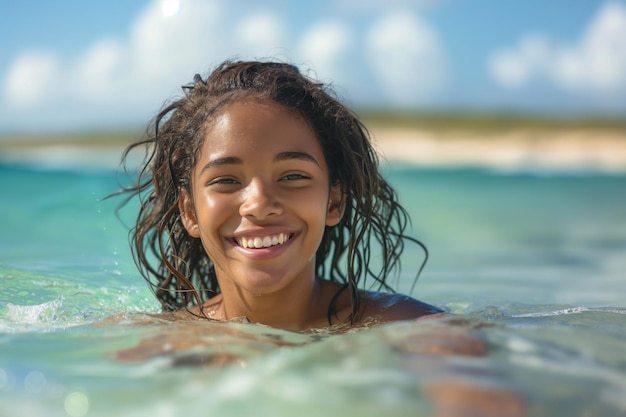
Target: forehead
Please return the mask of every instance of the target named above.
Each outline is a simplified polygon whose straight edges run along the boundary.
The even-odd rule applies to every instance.
[[[295,110],[287,108],[278,103],[268,100],[257,100],[251,98],[245,100],[232,102],[223,107],[209,122],[207,128],[207,133],[210,134],[212,130],[244,130],[247,128],[258,128],[264,125],[279,123],[283,128],[288,125],[305,125],[309,127],[305,119]],[[264,123],[270,121],[272,123]]]
[[[203,145],[201,149],[201,159],[215,155],[223,156],[229,152],[239,153],[252,151],[265,152],[280,152],[285,150],[304,151],[314,153],[316,157],[322,158],[323,152],[314,132],[306,120],[296,111],[270,101],[252,101],[235,102],[227,105],[207,124]]]

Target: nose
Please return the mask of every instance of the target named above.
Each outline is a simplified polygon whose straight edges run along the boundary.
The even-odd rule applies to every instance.
[[[249,183],[243,197],[244,199],[239,210],[242,217],[254,218],[258,220],[262,220],[269,216],[282,214],[282,207],[272,186],[264,182],[260,179],[255,179]]]

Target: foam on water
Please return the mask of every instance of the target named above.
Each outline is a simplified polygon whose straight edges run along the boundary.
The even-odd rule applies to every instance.
[[[0,309],[0,332],[9,333],[14,333],[35,332],[42,333],[70,328],[70,327],[82,325],[94,321],[85,314],[71,316],[62,311],[62,308],[65,300],[65,296],[59,296],[57,299],[39,304],[35,305],[15,305],[8,302],[3,313]]]
[[[64,297],[60,296],[58,299],[37,305],[27,306],[14,305],[10,303],[7,306],[8,313],[7,314],[7,318],[15,323],[24,324],[33,324],[42,321],[54,321],[56,318],[55,312],[62,304]],[[46,313],[46,317],[41,317]]]
[[[573,314],[578,314],[588,312],[597,312],[619,314],[626,315],[626,308],[613,308],[609,307],[601,308],[593,308],[580,306],[578,307],[570,307],[552,311],[542,312],[533,312],[518,314],[514,314],[509,317],[514,318],[531,318],[544,317],[559,316]]]

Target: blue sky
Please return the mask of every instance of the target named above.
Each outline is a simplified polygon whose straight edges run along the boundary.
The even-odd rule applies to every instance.
[[[167,99],[180,94],[180,86],[190,81],[195,73],[205,73],[224,59],[274,57],[297,64],[322,81],[332,81],[338,94],[355,109],[363,107],[484,112],[499,111],[577,116],[587,114],[626,117],[626,0],[597,1],[587,0],[322,0],[318,1],[256,0],[120,0],[96,1],[74,0],[0,0],[0,132],[67,130],[98,128],[112,129],[144,126]]]

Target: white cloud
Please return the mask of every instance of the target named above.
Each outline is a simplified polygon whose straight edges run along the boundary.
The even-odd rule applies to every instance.
[[[16,57],[10,66],[3,84],[3,100],[6,108],[12,109],[12,121],[21,119],[30,124],[26,115],[29,111],[45,109],[40,119],[47,117],[56,122],[55,112],[64,115],[66,123],[73,124],[68,118],[75,117],[74,124],[95,121],[99,123],[115,122],[121,117],[128,118],[131,113],[147,118],[149,109],[156,110],[165,99],[181,92],[179,86],[192,80],[194,72],[206,72],[210,67],[227,58],[246,58],[266,56],[272,48],[283,44],[284,35],[280,18],[274,14],[259,12],[242,19],[238,16],[230,16],[218,0],[187,0],[183,3],[172,0],[153,0],[135,19],[130,28],[129,35],[126,39],[100,39],[73,60],[63,60],[52,52],[47,53],[27,51]],[[54,108],[45,107],[54,102]]]
[[[258,12],[245,18],[239,22],[235,29],[236,42],[235,49],[238,55],[261,58],[271,55],[288,45],[284,44],[286,37],[284,33],[283,23],[279,16],[270,12]]]
[[[439,40],[434,30],[412,13],[389,13],[370,24],[326,16],[320,20],[312,15],[307,25],[287,20],[282,8],[260,8],[253,1],[249,5],[215,0],[152,0],[135,18],[125,36],[100,38],[72,58],[53,52],[25,51],[14,59],[3,82],[0,100],[0,123],[5,127],[72,127],[93,125],[108,126],[121,123],[144,123],[170,97],[181,94],[180,86],[191,81],[194,73],[204,72],[225,59],[262,58],[272,56],[301,65],[303,70],[313,69],[312,75],[326,82],[331,80],[337,93],[350,103],[355,98],[371,103],[384,104],[400,99],[401,104],[415,104],[442,85],[445,69]],[[39,114],[35,121],[32,117],[33,111]],[[387,95],[382,101],[380,92]]]
[[[47,52],[42,52],[30,51],[23,54],[16,59],[9,68],[4,83],[5,96],[11,108],[27,108],[46,99],[46,97],[54,88],[60,73],[60,65],[59,61],[54,54]]]
[[[301,59],[310,62],[312,67],[316,73],[316,77],[326,80],[331,79],[338,82],[345,77],[346,71],[351,65],[347,58],[351,48],[353,48],[353,37],[348,27],[337,21],[322,21],[312,26],[303,34],[298,46],[298,54]]]
[[[74,74],[75,84],[79,90],[74,94],[80,97],[101,100],[107,98],[114,98],[118,89],[114,87],[124,74],[121,70],[125,56],[124,48],[118,42],[111,40],[104,40],[97,43],[82,57],[78,61],[74,69]]]
[[[609,95],[626,90],[626,9],[621,3],[609,2],[603,5],[584,32],[578,43],[571,45],[556,45],[544,36],[536,34],[523,36],[515,47],[495,52],[491,57],[489,63],[489,70],[496,81],[505,86],[514,88],[526,85],[534,80],[547,80],[562,90]]]
[[[442,49],[438,36],[434,29],[413,14],[405,12],[396,12],[383,17],[372,26],[366,38],[367,57],[371,67],[380,80],[389,98],[402,104],[412,104],[423,102],[443,86],[446,75],[446,67]]]
[[[605,90],[617,87],[626,88],[626,7],[619,3],[607,3],[600,11],[590,26],[581,43],[580,52],[581,63],[587,63],[586,71],[588,75],[588,81],[592,86]]]
[[[550,60],[550,53],[547,41],[540,34],[530,34],[524,36],[519,42],[515,50],[510,50],[500,51],[494,54],[491,61],[491,70],[499,82],[508,87],[518,87],[529,81],[533,76],[535,71],[543,71],[547,69],[547,65]]]
[[[162,4],[162,8],[161,8],[163,16],[172,16],[176,14],[180,11],[180,0],[163,0]]]
[[[4,82],[4,98],[10,107],[19,106],[34,109],[47,102],[56,101],[60,107],[82,107],[85,102],[98,103],[98,111],[102,111],[103,104],[117,102],[110,110],[131,107],[151,102],[164,96],[176,83],[180,84],[190,79],[194,72],[206,67],[220,53],[219,10],[216,1],[188,1],[176,12],[171,0],[165,0],[169,6],[165,10],[161,1],[153,1],[137,18],[132,25],[129,38],[123,40],[103,39],[96,42],[75,60],[61,64],[60,58],[52,53],[44,54],[27,51],[15,59]],[[80,115],[90,110],[82,108]]]
[[[163,14],[160,1],[154,1],[135,21],[132,28],[129,47],[132,59],[133,78],[140,83],[153,86],[155,82],[165,82],[184,76],[191,77],[191,73],[207,65],[207,60],[219,55],[228,38],[226,33],[221,32],[222,27],[220,2],[213,0],[185,1],[177,14],[169,15]]]

